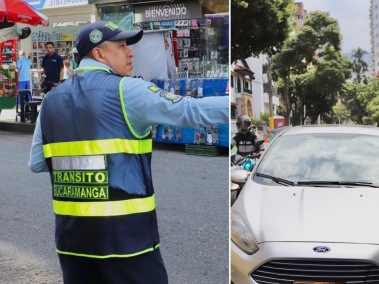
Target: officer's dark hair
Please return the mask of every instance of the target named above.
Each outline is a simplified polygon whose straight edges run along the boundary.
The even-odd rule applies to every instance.
[[[48,41],[50,42],[47,42],[45,46],[50,45],[52,45],[54,48],[55,46],[54,42]]]
[[[84,58],[95,59],[92,53],[92,48],[84,57]],[[97,46],[97,47],[101,48],[105,48],[107,46],[107,42],[106,41],[104,42]]]

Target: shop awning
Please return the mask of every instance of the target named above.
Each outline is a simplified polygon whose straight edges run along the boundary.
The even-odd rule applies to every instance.
[[[235,106],[239,104],[235,102],[230,102],[232,103],[230,104]]]
[[[4,22],[5,16],[8,22],[19,23],[35,26],[40,25],[45,26],[49,26],[49,20],[47,16],[46,16],[30,5],[21,0],[0,0],[0,22]]]

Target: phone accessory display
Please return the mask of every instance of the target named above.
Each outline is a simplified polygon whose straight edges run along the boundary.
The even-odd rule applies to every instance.
[[[151,132],[152,134],[152,139],[156,139],[157,133],[157,131],[158,125],[154,125],[152,128]]]
[[[170,91],[170,82],[171,84],[170,80],[165,80],[164,85],[164,90],[169,91]]]
[[[204,144],[208,145],[212,145],[213,143],[212,127],[207,127],[206,130],[206,143]]]
[[[205,129],[203,128],[200,129],[199,144],[205,144]]]
[[[191,79],[187,79],[186,82],[186,92],[185,92],[187,97],[190,97],[191,95]]]
[[[177,95],[181,95],[181,93],[180,80],[175,80],[174,85],[174,93]]]
[[[168,126],[164,126],[163,128],[162,137],[163,140],[167,140],[168,138]]]
[[[213,144],[216,145],[214,144],[219,144],[219,131],[218,127],[213,127],[212,132],[212,136]]]
[[[172,125],[168,125],[168,132],[167,139],[170,140],[174,140],[174,134],[173,127]]]
[[[190,84],[191,92],[191,97],[196,98],[198,97],[198,80],[192,80]]]
[[[183,131],[181,127],[176,127],[176,134],[177,140],[183,140],[183,136],[182,131]]]
[[[197,96],[198,98],[202,98],[203,96],[203,79],[198,79],[197,85],[198,89]]]
[[[198,144],[196,145],[200,144],[200,133],[196,131],[195,130],[194,140],[194,144]]]

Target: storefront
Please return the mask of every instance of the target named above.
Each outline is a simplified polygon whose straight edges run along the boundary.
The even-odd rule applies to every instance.
[[[112,21],[125,30],[137,29],[141,28],[148,31],[170,30],[174,56],[177,68],[177,78],[229,78],[228,64],[229,52],[229,2],[224,0],[212,0],[200,1],[196,0],[188,1],[175,1],[171,2],[157,1],[148,1],[144,2],[138,1],[122,1],[88,0],[97,7],[97,18],[100,20],[108,20]]]
[[[225,0],[190,0],[166,2],[157,1],[79,0],[72,1],[44,0],[24,0],[39,10],[45,15],[49,17],[49,27],[31,27],[32,35],[28,38],[21,41],[21,48],[28,54],[32,52],[35,63],[31,78],[33,95],[38,94],[38,83],[41,61],[45,53],[45,45],[47,41],[53,41],[56,45],[56,51],[64,56],[69,55],[76,42],[76,37],[82,27],[87,23],[101,20],[112,21],[124,30],[145,29],[143,40],[131,47],[136,55],[133,61],[133,75],[140,75],[146,80],[154,82],[158,86],[179,95],[197,97],[222,96],[227,95],[226,91],[229,73],[229,2]],[[189,143],[215,145],[227,147],[229,143],[229,132],[228,125],[196,130],[161,125],[153,128],[155,135],[154,140],[172,143]]]
[[[42,13],[49,18],[49,26],[45,27],[41,26],[26,26],[31,28],[32,33],[29,37],[20,41],[20,48],[25,51],[26,55],[32,54],[33,63],[31,70],[31,81],[32,95],[37,96],[40,94],[39,85],[40,74],[42,70],[41,65],[42,59],[46,54],[45,46],[46,42],[50,41],[54,43],[56,48],[56,52],[63,56],[64,58],[72,56],[72,50],[76,42],[76,37],[81,28],[95,19],[96,12],[93,5],[88,4],[88,0],[67,0],[63,1],[51,0],[23,0],[37,9]],[[21,28],[26,27],[25,25],[17,24]]]
[[[91,22],[91,15],[96,13],[93,10],[93,5],[88,4],[88,0],[68,0],[64,1],[48,0],[41,0],[37,1],[33,0],[24,0],[49,18],[49,27],[43,27],[39,26],[35,27],[31,27],[32,32],[31,36],[26,39],[21,41],[21,48],[28,54],[32,51],[35,64],[34,67],[39,69],[42,57],[45,55],[45,46],[46,42],[51,41],[55,43],[56,47],[56,51],[65,56],[69,56],[76,41],[76,37],[82,26]]]
[[[88,0],[96,6],[98,20],[110,20],[125,30],[144,29],[144,36],[140,42],[130,47],[136,55],[133,61],[133,75],[140,75],[146,80],[154,82],[157,86],[177,95],[196,97],[222,96],[227,95],[226,91],[229,73],[229,2],[224,0],[181,0],[168,2],[164,1],[120,1]],[[229,132],[228,125],[198,129],[179,128],[171,125],[160,125],[152,127],[153,140],[161,142],[187,144],[204,144],[228,147],[229,143]]]

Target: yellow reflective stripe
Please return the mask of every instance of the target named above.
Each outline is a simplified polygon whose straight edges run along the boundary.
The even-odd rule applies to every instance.
[[[136,137],[140,139],[144,138],[149,135],[149,134],[151,131],[151,127],[149,127],[149,131],[146,134],[142,135],[138,135],[134,130],[131,125],[126,112],[123,95],[123,90],[122,86],[123,80],[127,77],[125,77],[121,79],[119,85],[119,91],[121,104],[124,116],[125,119],[128,126],[130,130],[133,134]]]
[[[139,154],[143,154],[152,152],[152,139],[140,140],[134,140],[122,139],[116,138],[118,139],[95,140],[91,141],[86,141],[64,142],[54,143],[43,145],[44,154],[45,158],[60,156],[77,156],[92,155],[113,154],[120,153]]]
[[[112,258],[119,258],[132,257],[136,256],[149,252],[156,250],[160,245],[161,244],[159,244],[154,247],[156,248],[150,248],[143,251],[132,254],[119,255],[117,254],[107,255],[103,256],[97,255],[81,254],[69,252],[59,251],[61,250],[56,249],[57,253],[69,255],[84,257],[95,258],[101,259]]]
[[[109,69],[101,67],[80,67],[75,69],[76,71],[85,70],[101,70],[105,71],[109,73],[111,73],[111,71]]]
[[[118,201],[90,202],[79,202],[61,201],[53,200],[53,205],[54,213],[58,215],[65,215],[85,217],[114,216],[126,215],[138,213],[142,213],[149,212],[155,209],[155,196],[153,195],[150,197]]]

